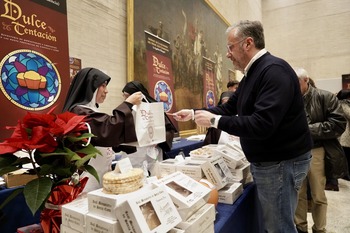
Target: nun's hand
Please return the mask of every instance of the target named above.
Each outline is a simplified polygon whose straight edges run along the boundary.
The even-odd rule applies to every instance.
[[[129,96],[125,101],[133,105],[139,105],[141,103],[143,96],[141,92],[139,91],[140,92],[136,92]]]

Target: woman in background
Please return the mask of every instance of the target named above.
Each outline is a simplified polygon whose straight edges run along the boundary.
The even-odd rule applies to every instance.
[[[121,143],[137,141],[133,117],[131,111],[132,105],[137,105],[141,103],[142,96],[141,92],[137,92],[129,97],[122,103],[113,110],[112,115],[100,112],[98,108],[104,101],[108,92],[107,86],[111,78],[107,75],[99,70],[94,68],[84,68],[77,73],[73,79],[66,97],[65,103],[62,111],[69,111],[81,115],[86,115],[89,124],[91,128],[91,132],[95,137],[91,137],[91,144],[95,146],[101,151],[102,155],[90,160],[88,164],[94,167],[98,174],[100,181],[102,181],[102,177],[106,172],[111,170],[111,164],[114,157],[114,153],[110,147],[121,145]],[[83,191],[88,192],[100,188],[102,183],[97,181],[91,174],[84,172],[82,176],[90,177]]]

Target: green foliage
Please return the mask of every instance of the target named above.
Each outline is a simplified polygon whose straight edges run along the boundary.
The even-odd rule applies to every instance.
[[[56,115],[51,112],[47,114],[28,113],[21,122],[19,120],[17,126],[6,128],[14,130],[11,137],[0,143],[0,176],[20,169],[29,164],[33,167],[27,171],[31,174],[35,174],[39,177],[31,181],[25,185],[23,192],[26,202],[33,214],[42,208],[49,197],[53,188],[70,179],[76,173],[80,173],[86,171],[90,173],[99,181],[99,177],[95,169],[88,164],[89,160],[102,153],[92,145],[87,143],[89,138],[94,136],[88,130],[85,121],[85,116],[81,116],[68,112]],[[11,199],[23,190],[21,188],[20,192],[15,192],[9,198]],[[25,152],[18,156],[19,151]],[[2,203],[0,210],[4,205]],[[7,199],[4,203],[8,203]]]

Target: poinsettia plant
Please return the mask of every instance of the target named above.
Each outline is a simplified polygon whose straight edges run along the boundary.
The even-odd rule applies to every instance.
[[[90,159],[102,153],[89,143],[92,135],[89,131],[86,116],[82,116],[69,112],[58,114],[53,114],[54,108],[47,113],[40,114],[31,112],[27,112],[23,119],[18,121],[17,126],[6,126],[7,129],[13,130],[11,137],[0,143],[0,176],[23,168],[23,166],[29,166],[28,173],[35,174],[37,178],[29,182],[22,188],[16,190],[13,195],[23,192],[27,204],[33,214],[44,207],[44,204],[49,197],[54,187],[65,183],[77,174],[83,171],[89,172],[98,180],[98,175],[95,169],[87,163]],[[18,155],[19,151],[26,156]],[[9,196],[10,199],[15,196]]]

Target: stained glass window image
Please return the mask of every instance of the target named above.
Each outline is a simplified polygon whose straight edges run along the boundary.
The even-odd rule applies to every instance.
[[[58,71],[53,63],[43,55],[33,50],[16,50],[4,57],[0,64],[1,70],[1,77],[0,88],[4,95],[12,102],[19,107],[29,110],[39,110],[47,108],[53,104],[58,98],[61,88],[61,82]]]

